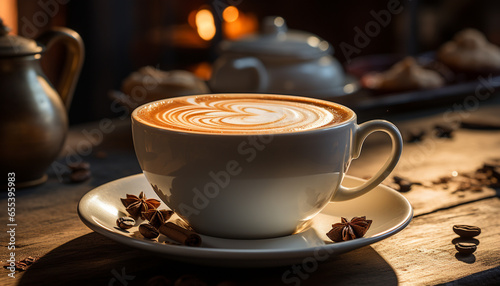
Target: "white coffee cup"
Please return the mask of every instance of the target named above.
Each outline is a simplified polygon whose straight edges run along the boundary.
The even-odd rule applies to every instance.
[[[187,96],[157,101],[138,107],[132,114],[132,129],[136,155],[145,176],[161,200],[185,220],[199,233],[219,237],[249,239],[268,238],[291,234],[301,225],[319,213],[329,202],[348,200],[364,194],[380,184],[396,166],[402,151],[402,139],[398,130],[392,123],[382,120],[374,120],[357,125],[355,113],[346,107],[330,102],[295,96],[260,94],[210,94]],[[370,179],[358,187],[348,188],[340,185],[352,159],[359,157],[363,142],[368,135],[376,131],[382,131],[388,134],[392,141],[392,151],[385,165]],[[290,114],[300,113],[302,120],[313,122],[324,120],[324,109],[338,120],[317,126],[310,125],[288,130],[274,126],[259,129],[261,117],[275,111],[279,114],[270,121],[274,124]],[[300,108],[295,106],[305,106],[304,117]],[[245,123],[238,127],[240,118]],[[235,116],[231,120],[226,116]]]

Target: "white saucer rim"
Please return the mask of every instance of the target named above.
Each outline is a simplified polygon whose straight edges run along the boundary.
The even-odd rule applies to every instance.
[[[80,218],[84,224],[92,230],[120,243],[136,248],[141,245],[143,249],[159,254],[196,258],[207,257],[213,258],[215,254],[219,255],[224,254],[224,257],[217,257],[217,259],[252,259],[262,259],[262,255],[280,255],[282,260],[286,256],[292,257],[312,255],[311,253],[320,249],[330,250],[332,254],[340,254],[357,248],[362,246],[369,245],[384,239],[397,233],[404,229],[411,221],[413,217],[413,209],[409,201],[397,191],[384,185],[378,185],[387,191],[396,196],[404,202],[409,211],[400,223],[382,232],[376,233],[369,237],[365,237],[338,243],[329,243],[324,245],[294,249],[244,249],[195,247],[160,244],[158,242],[138,239],[126,236],[110,231],[95,224],[81,211],[81,205],[85,198],[92,195],[93,192],[98,192],[101,188],[105,188],[122,180],[132,180],[138,177],[144,177],[143,173],[139,173],[109,182],[94,188],[82,196],[78,204],[77,211]],[[347,175],[344,177],[359,181],[363,181],[362,179],[352,176]]]

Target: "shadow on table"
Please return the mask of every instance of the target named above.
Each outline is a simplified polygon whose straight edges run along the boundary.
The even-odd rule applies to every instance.
[[[302,265],[284,267],[248,269],[238,268],[225,268],[201,266],[173,261],[122,245],[96,233],[89,233],[66,243],[54,249],[42,257],[24,273],[18,285],[145,285],[148,280],[154,276],[161,275],[173,281],[184,275],[193,275],[211,285],[216,285],[224,281],[231,281],[236,285],[330,285],[334,284],[347,285],[397,285],[398,281],[395,273],[389,264],[370,246],[365,247],[334,257],[332,260],[317,264],[311,260],[305,260]]]

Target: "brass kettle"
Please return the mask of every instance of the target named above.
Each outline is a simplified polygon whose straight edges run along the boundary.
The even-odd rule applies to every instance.
[[[47,178],[46,171],[62,150],[68,129],[68,121],[67,112],[82,65],[84,57],[84,48],[82,39],[76,32],[67,28],[55,28],[44,33],[34,40],[8,34],[9,30],[0,18],[0,176],[15,177],[15,187],[23,187],[36,185],[44,182]],[[54,88],[42,71],[40,61],[46,49],[50,49],[52,45],[61,42],[67,50],[66,57],[58,85]]]

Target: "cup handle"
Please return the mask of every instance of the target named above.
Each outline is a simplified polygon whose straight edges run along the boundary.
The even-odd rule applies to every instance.
[[[351,157],[354,159],[358,158],[361,152],[362,146],[364,141],[367,136],[376,131],[382,131],[386,133],[390,136],[392,143],[392,149],[391,154],[382,168],[370,179],[361,185],[353,188],[348,188],[340,185],[336,193],[332,198],[331,201],[343,201],[355,198],[366,193],[380,184],[391,172],[395,167],[399,159],[402,152],[403,143],[401,135],[397,127],[388,121],[380,120],[372,120],[359,125],[355,133],[355,138]]]

